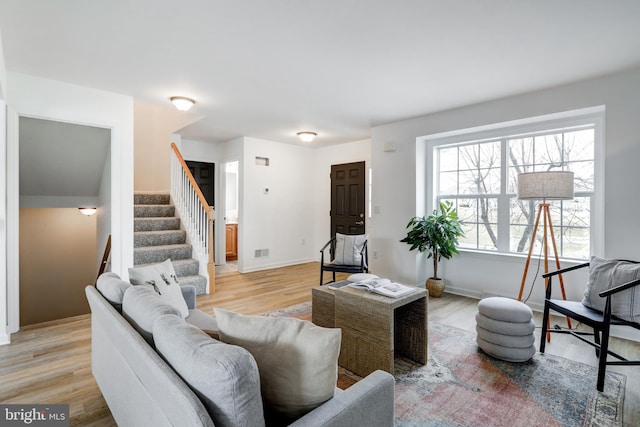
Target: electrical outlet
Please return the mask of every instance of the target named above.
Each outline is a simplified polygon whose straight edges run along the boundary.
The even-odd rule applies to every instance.
[[[378,259],[378,255],[377,251],[373,251],[373,259]]]

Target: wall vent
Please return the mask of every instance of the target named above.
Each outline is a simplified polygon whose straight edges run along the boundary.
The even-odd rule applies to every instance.
[[[269,249],[256,249],[255,252],[255,258],[265,257],[269,256]]]
[[[269,166],[269,158],[264,157],[260,157],[256,156],[255,159],[256,165],[263,166]]]

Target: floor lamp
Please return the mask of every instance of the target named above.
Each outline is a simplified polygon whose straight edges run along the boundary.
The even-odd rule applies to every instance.
[[[539,206],[535,223],[530,241],[530,245],[517,301],[522,301],[522,297],[535,240],[541,216],[543,217],[543,240],[544,272],[549,273],[549,240],[554,252],[556,268],[561,268],[552,224],[548,200],[573,200],[574,173],[567,171],[548,171],[542,172],[522,173],[518,175],[518,200],[542,200]],[[563,299],[567,300],[562,275],[558,276]],[[566,318],[569,328],[571,328],[570,318]],[[545,279],[545,290],[548,285],[548,279]],[[551,334],[547,334],[548,341]]]

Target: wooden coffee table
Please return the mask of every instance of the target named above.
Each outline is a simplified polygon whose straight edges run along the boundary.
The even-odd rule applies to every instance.
[[[394,374],[394,354],[401,355],[421,364],[427,364],[427,313],[428,297],[425,289],[417,288],[415,292],[399,298],[391,298],[349,287],[331,290],[324,286],[312,289],[312,321],[319,326],[342,328],[342,340],[339,365],[361,376],[365,376],[378,369]]]

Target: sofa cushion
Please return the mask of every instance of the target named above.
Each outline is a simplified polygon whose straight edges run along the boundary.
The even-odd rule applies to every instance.
[[[166,303],[172,305],[178,309],[183,319],[189,315],[189,310],[181,291],[177,277],[170,259],[168,259],[161,263],[148,265],[140,267],[132,268],[128,269],[130,280],[133,285],[147,285],[152,287],[162,298]]]
[[[189,310],[190,315],[185,318],[186,322],[200,329],[207,334],[213,338],[219,339],[219,332],[217,323],[216,319],[197,309]]]
[[[199,397],[209,413],[216,426],[264,426],[263,408],[260,392],[260,379],[256,362],[248,351],[240,347],[222,343],[211,338],[199,329],[172,315],[163,315],[154,322],[153,335],[157,350]]]
[[[162,315],[169,314],[180,316],[180,312],[173,306],[165,303],[158,294],[148,287],[142,286],[132,286],[125,291],[122,309],[122,314],[127,320],[149,344],[153,346],[153,325],[156,319]]]
[[[360,265],[362,260],[362,255],[361,253],[368,237],[366,234],[362,235],[345,235],[340,233],[336,233],[336,239],[334,263],[338,265]]]
[[[599,296],[598,294],[603,291],[626,283],[640,278],[640,264],[626,261],[603,259],[595,256],[590,258],[588,282],[584,294],[582,304],[593,309],[600,311],[604,311],[606,299]],[[629,289],[612,296],[611,301],[611,306],[612,314],[626,320],[640,323],[640,286]]]
[[[269,424],[296,419],[333,397],[337,381],[338,368],[337,364],[341,339],[341,330],[319,327],[309,322],[294,318],[274,318],[259,316],[247,316],[216,308],[214,308],[222,342],[238,345],[248,350],[256,360],[260,373],[262,395],[265,408],[265,415]]]
[[[97,280],[96,285],[97,288],[106,300],[107,299],[121,314],[122,310],[122,303],[125,291],[133,285],[120,279],[119,275],[113,272],[108,272],[100,275]]]

